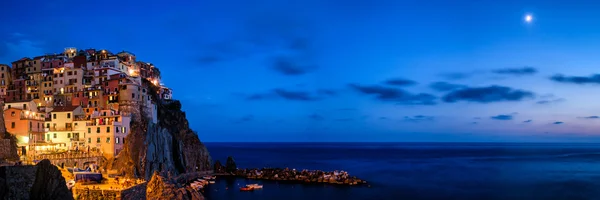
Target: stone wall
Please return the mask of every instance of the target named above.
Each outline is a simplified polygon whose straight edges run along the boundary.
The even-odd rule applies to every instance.
[[[5,185],[5,188],[0,188],[0,197],[5,197],[2,199],[29,199],[31,189],[34,183],[36,176],[37,166],[5,166],[0,168],[0,181],[1,181],[0,185]]]
[[[0,160],[2,160],[7,158],[11,158],[12,155],[16,153],[17,152],[12,152],[10,139],[0,139]]]
[[[112,190],[94,189],[84,188],[72,189],[75,195],[75,199],[82,200],[95,200],[99,199],[110,200],[117,200],[121,199],[126,200],[142,200],[146,199],[146,189],[147,183],[143,183],[123,190]]]

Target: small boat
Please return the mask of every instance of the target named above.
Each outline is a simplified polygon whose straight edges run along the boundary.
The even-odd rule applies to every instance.
[[[249,184],[245,186],[248,187],[255,189],[262,189],[263,187],[263,185],[255,184]]]
[[[252,191],[255,189],[251,187],[242,187],[241,186],[240,191]]]
[[[66,183],[66,184],[69,190],[75,186],[75,181],[73,180],[69,181]]]
[[[214,184],[216,182],[214,181],[209,181],[210,184]]]

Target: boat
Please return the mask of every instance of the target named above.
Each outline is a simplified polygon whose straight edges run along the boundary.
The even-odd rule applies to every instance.
[[[213,180],[217,178],[214,176],[203,176],[202,179],[209,180]]]
[[[216,182],[214,181],[209,181],[210,184],[214,184]]]
[[[249,184],[245,186],[248,187],[255,189],[262,189],[263,187],[263,185],[255,184]]]
[[[252,191],[255,189],[252,187],[242,187],[241,186],[240,191]]]
[[[75,181],[73,180],[71,180],[66,183],[67,187],[69,190],[75,186]]]

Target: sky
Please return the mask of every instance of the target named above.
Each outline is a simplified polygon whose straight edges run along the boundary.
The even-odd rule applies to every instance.
[[[8,0],[2,2],[0,17],[0,63],[9,63],[20,58],[60,52],[66,47],[107,49],[115,53],[124,50],[135,53],[138,60],[154,63],[161,70],[163,83],[174,90],[174,98],[181,101],[191,126],[204,142],[227,141],[271,141],[302,142],[330,141],[347,142],[403,142],[408,141],[457,142],[600,142],[600,81],[598,71],[600,64],[600,3],[592,1],[546,1],[542,0],[496,1],[458,1],[338,0],[281,0],[157,1],[132,1]],[[527,14],[533,16],[531,23],[524,20]]]

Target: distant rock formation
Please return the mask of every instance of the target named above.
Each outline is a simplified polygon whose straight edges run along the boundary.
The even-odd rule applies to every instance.
[[[146,190],[146,199],[149,200],[177,199],[180,200],[204,200],[204,197],[198,192],[188,186],[183,186],[171,180],[165,178],[161,176],[158,172],[154,172],[150,181],[148,182]]]
[[[182,173],[186,173],[209,170],[212,169],[210,156],[206,148],[199,139],[196,133],[190,129],[185,113],[181,109],[181,102],[174,100],[161,100],[155,96],[158,114],[158,124],[153,123],[146,118],[141,105],[133,103],[126,105],[121,105],[123,110],[129,111],[132,115],[131,130],[129,134],[126,138],[125,146],[116,158],[108,161],[106,168],[110,170],[115,170],[128,177],[135,177],[150,180],[155,172],[159,172],[163,177],[168,172],[175,176]],[[150,94],[156,94],[157,88],[153,85],[144,80],[144,84],[148,86]]]
[[[236,163],[235,162],[233,158],[234,157],[229,156],[227,159],[225,169],[227,173],[231,173],[236,171],[237,169]]]
[[[73,199],[73,196],[70,190],[66,187],[66,182],[60,171],[56,166],[52,165],[49,160],[45,159],[37,164],[37,168],[35,180],[32,187],[30,191],[30,199],[43,200],[64,200]]]
[[[214,172],[217,173],[224,173],[226,172],[225,168],[221,163],[221,162],[217,160],[214,165]]]

